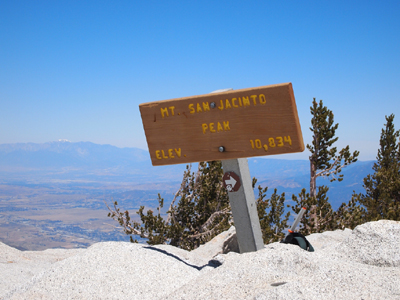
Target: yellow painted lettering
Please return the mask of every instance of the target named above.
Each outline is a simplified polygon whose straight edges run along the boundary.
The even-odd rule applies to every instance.
[[[240,97],[239,98],[239,106],[242,107],[242,101]]]
[[[223,126],[225,131],[230,130],[229,121],[225,121],[227,122],[223,121]]]
[[[202,126],[203,134],[205,134],[208,128],[208,125],[205,123],[203,123]]]
[[[224,108],[223,104],[223,100],[220,100],[220,106],[218,108],[221,110],[225,109]]]
[[[215,133],[216,131],[214,128],[214,123],[210,123],[209,126],[209,128],[210,132]]]
[[[226,109],[231,108],[231,105],[228,99],[226,99],[225,106]]]
[[[207,102],[203,102],[203,110],[206,111],[210,111],[209,103]]]
[[[243,106],[250,106],[249,97],[244,97],[242,98],[243,102]]]
[[[181,157],[181,148],[175,149],[177,148],[174,149],[177,156],[180,157]]]
[[[237,98],[232,98],[232,106],[234,107],[238,107],[238,105],[234,103],[237,101]]]
[[[276,144],[274,138],[270,138],[268,139],[269,143],[269,146],[272,147],[276,147]]]
[[[165,114],[168,118],[169,115],[168,112],[168,108],[161,108],[161,114],[163,119]]]
[[[174,111],[175,107],[174,106],[170,106],[169,108],[171,112],[172,116],[174,116]]]
[[[168,159],[169,158],[165,155],[164,150],[161,150],[162,156],[164,159]]]
[[[254,105],[256,105],[256,103],[257,95],[252,95],[250,96],[253,100]]]
[[[202,124],[202,128],[203,134],[206,134],[207,132],[208,131],[212,133],[214,133],[222,131],[226,131],[230,130],[230,128],[229,121],[224,121],[221,123],[222,122],[212,123],[204,123]]]
[[[160,151],[158,150],[155,151],[156,155],[156,158],[160,160],[163,158],[160,156]]]
[[[260,94],[259,96],[259,100],[261,104],[266,104],[266,99],[264,94]]]
[[[290,136],[285,136],[284,139],[285,142],[289,143],[289,145],[292,145],[292,142]]]
[[[173,149],[168,149],[168,152],[169,158],[175,158],[173,154]]]
[[[283,139],[282,137],[276,137],[276,139],[278,142],[278,147],[283,147],[284,146]]]
[[[202,112],[202,109],[199,103],[197,103],[197,112]]]
[[[195,106],[193,104],[189,104],[189,107],[188,105],[191,114],[194,114],[195,112],[195,110],[193,106]]]
[[[260,139],[256,139],[255,141],[255,145],[257,149],[261,149],[262,148],[262,144]]]

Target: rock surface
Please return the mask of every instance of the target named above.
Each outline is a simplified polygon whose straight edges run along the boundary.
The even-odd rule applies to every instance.
[[[86,249],[69,250],[53,249],[37,252],[17,250],[0,243],[0,299],[216,299],[400,299],[400,222],[382,220],[361,225],[352,230],[340,230],[307,236],[316,252],[308,252],[295,245],[276,243],[266,245],[265,249],[256,252],[241,254],[226,251],[234,248],[234,227],[206,244],[191,252],[165,245],[152,246],[119,242],[98,243]]]

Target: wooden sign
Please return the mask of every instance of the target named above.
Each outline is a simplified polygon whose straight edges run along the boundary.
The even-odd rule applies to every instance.
[[[143,103],[139,106],[152,162],[153,165],[164,165],[260,156],[304,151],[304,144],[300,127],[295,100],[291,83],[281,84],[202,95],[147,103]]]

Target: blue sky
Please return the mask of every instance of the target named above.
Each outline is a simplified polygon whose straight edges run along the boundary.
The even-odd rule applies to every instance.
[[[147,148],[138,106],[141,103],[202,94],[225,88],[239,89],[288,82],[292,81],[305,143],[311,143],[310,120],[310,106],[313,98],[322,99],[327,107],[332,110],[339,125],[337,147],[349,145],[351,150],[360,150],[360,160],[375,159],[379,143],[380,132],[385,122],[385,116],[394,112],[396,129],[400,128],[400,1],[151,1],[0,1],[0,143],[34,142],[39,143],[65,139],[75,142],[84,141],[126,147]],[[308,159],[307,150],[303,153],[275,156],[287,159],[299,158]]]

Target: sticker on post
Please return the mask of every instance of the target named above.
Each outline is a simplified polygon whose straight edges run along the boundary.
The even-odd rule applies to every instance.
[[[227,190],[229,192],[234,192],[238,191],[241,186],[240,178],[239,177],[236,173],[230,171],[225,173],[222,180],[223,180],[223,185]]]

